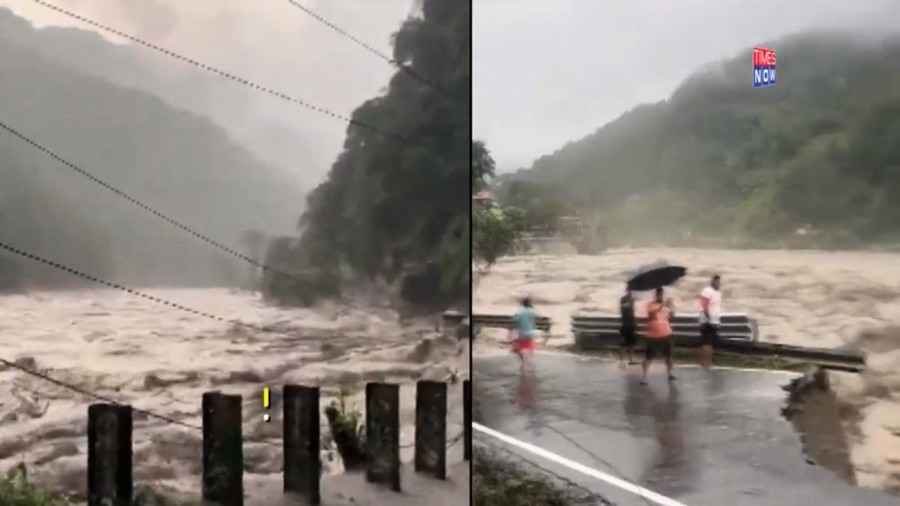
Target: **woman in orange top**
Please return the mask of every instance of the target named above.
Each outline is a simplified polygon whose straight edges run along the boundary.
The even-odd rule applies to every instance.
[[[647,307],[648,321],[645,333],[646,349],[646,356],[642,365],[643,371],[641,383],[647,384],[646,378],[650,364],[657,354],[662,354],[665,359],[669,382],[675,379],[672,373],[672,335],[671,320],[674,314],[674,307],[671,299],[665,300],[663,288],[657,288],[654,300]]]

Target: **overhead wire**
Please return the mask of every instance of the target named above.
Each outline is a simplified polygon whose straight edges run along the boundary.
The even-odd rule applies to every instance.
[[[66,159],[4,122],[0,119],[0,129],[4,130],[77,173],[169,224],[185,232],[199,240],[266,272],[270,272],[281,276],[288,277],[301,282],[305,281],[297,275],[262,263],[197,231],[175,219],[168,216],[109,183],[99,178]]]
[[[114,399],[87,390],[72,384],[56,379],[37,371],[32,370],[14,362],[0,357],[0,363],[8,367],[10,367],[53,384],[105,403],[117,405],[124,405],[122,403]],[[147,416],[165,421],[169,423],[193,429],[202,429],[202,427],[195,425],[186,423],[179,420],[144,409],[131,407],[134,412],[143,414]]]
[[[286,0],[292,5],[337,33],[350,40],[370,53],[392,65],[421,83],[427,85],[447,98],[454,100],[459,100],[459,98],[453,95],[432,80],[425,77],[416,71],[410,66],[404,64],[376,49],[325,18],[316,12],[295,0]]]
[[[175,425],[194,430],[203,430],[203,426],[187,423],[169,416],[160,414],[153,411],[133,406],[103,395],[95,393],[73,384],[52,377],[39,371],[33,370],[15,362],[0,357],[0,364],[13,368],[24,373],[68,390],[75,392],[84,396],[101,402],[118,406],[128,406],[134,412]],[[274,447],[282,447],[282,445],[276,442],[265,440],[253,442],[256,443]],[[171,442],[163,440],[155,440],[154,443],[171,444],[183,444],[183,442]]]
[[[236,326],[243,327],[262,332],[284,334],[285,332],[274,330],[267,327],[246,323],[236,319],[230,320],[220,316],[191,308],[187,306],[145,293],[114,282],[108,281],[57,262],[29,252],[0,240],[0,248],[17,255],[68,273],[86,280],[109,287],[114,288],[159,304],[223,323],[229,323]]]
[[[0,240],[0,248],[17,255],[107,287],[114,288],[159,304],[217,321],[251,329],[262,332],[285,334],[285,332],[273,330],[265,327],[247,323],[235,319],[231,320],[213,314],[198,310],[158,297],[153,296],[117,283],[105,280],[68,266],[26,251]],[[0,358],[0,363],[56,385],[102,402],[119,405],[124,405],[119,401],[87,390],[76,385],[59,380],[6,359]],[[132,407],[133,411],[174,424],[193,429],[202,429],[201,426],[186,423],[168,416],[158,414],[148,410]],[[265,441],[261,443],[277,446],[273,443]]]
[[[250,88],[301,106],[305,108],[345,122],[351,125],[369,130],[387,138],[403,143],[411,142],[406,136],[384,130],[371,124],[336,113],[326,108],[311,103],[288,94],[199,61],[122,31],[43,0],[31,0],[39,5],[82,22],[99,29],[129,40],[138,44],[189,64],[201,69]]]
[[[201,311],[158,297],[153,296],[117,283],[105,280],[68,266],[26,251],[0,240],[0,248],[17,255],[102,285],[124,291],[132,295],[138,296],[153,302],[218,321],[263,332],[286,333],[260,326],[243,322],[235,319],[231,320],[209,313]],[[102,402],[119,405],[124,405],[115,399],[92,392],[72,384],[51,377],[45,374],[30,369],[13,361],[0,357],[0,363],[51,383]],[[167,416],[158,414],[148,410],[132,407],[133,411],[174,424],[194,429],[203,429],[199,426],[185,423]],[[448,447],[455,445],[465,434],[461,433],[446,443]],[[260,441],[259,443],[279,446],[267,441]],[[412,448],[414,444],[402,445],[402,448]]]
[[[354,125],[367,128],[387,137],[407,142],[407,138],[340,115],[285,94],[179,54],[112,27],[103,24],[43,0],[32,0],[37,4],[52,10],[137,43],[244,85],[270,94],[342,120]],[[143,203],[130,195],[80,168],[5,123],[0,122],[0,127],[61,163],[148,212],[201,240],[231,255],[265,271],[275,273],[301,282],[305,281],[297,276],[261,263],[229,247],[224,245]],[[361,44],[376,52],[379,56],[391,61],[391,59],[354,37]],[[322,22],[328,22],[322,18]]]
[[[364,128],[389,138],[403,142],[409,142],[406,137],[342,115],[300,99],[185,56],[42,0],[32,0],[37,4],[192,65],[230,80],[342,121],[354,126]],[[270,267],[220,243],[159,211],[72,163],[14,128],[0,121],[0,127],[4,130],[81,175],[177,228],[214,247],[264,270],[297,279],[295,275]],[[99,284],[124,291],[162,305],[214,320],[265,332],[274,332],[270,329],[236,320],[230,320],[138,291],[117,283],[104,280],[60,263],[42,257],[0,241],[0,248],[15,254]],[[96,400],[112,404],[123,405],[119,401],[87,390],[76,385],[59,380],[0,357],[0,363],[30,375]],[[386,56],[305,8],[307,13],[363,46],[397,67],[412,77],[450,97],[441,87],[420,75],[410,68]],[[202,427],[188,423],[144,409],[132,407],[132,411],[188,428],[202,430]],[[462,433],[449,441],[448,446],[454,445],[463,437]],[[296,2],[291,2],[302,9]]]
[[[262,263],[201,233],[170,217],[84,170],[0,120],[0,127],[20,139],[57,161],[146,211],[202,241],[228,254],[263,270],[296,280],[301,282],[305,281],[298,276]],[[387,136],[401,139],[406,142],[406,137],[382,131],[375,127],[335,113],[229,73],[174,52],[112,27],[103,24],[43,0],[32,0],[37,4],[137,43],[250,87],[302,105],[306,107],[342,120],[354,125],[365,127]],[[409,71],[413,71],[350,34],[299,3],[291,2],[297,7],[383,59]]]

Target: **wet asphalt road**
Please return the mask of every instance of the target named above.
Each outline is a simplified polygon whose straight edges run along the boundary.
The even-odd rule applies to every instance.
[[[649,386],[639,385],[640,366],[631,366],[625,371],[607,360],[563,354],[540,353],[535,357],[536,371],[532,377],[521,375],[514,356],[475,357],[475,422],[584,465],[628,481],[691,506],[752,505],[757,506],[808,505],[813,506],[848,505],[897,506],[900,498],[879,491],[857,488],[837,478],[830,470],[809,464],[802,450],[800,437],[779,412],[786,402],[783,388],[795,375],[720,369],[707,371],[694,367],[676,368],[677,380],[670,389],[661,363],[652,366]],[[516,448],[516,453],[591,490],[620,506],[651,505],[650,501]]]

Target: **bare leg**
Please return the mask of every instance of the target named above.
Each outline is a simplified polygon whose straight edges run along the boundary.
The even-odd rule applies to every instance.
[[[703,345],[701,348],[701,364],[703,367],[708,369],[711,365],[712,359],[712,347],[709,345]]]
[[[666,358],[666,365],[669,382],[675,379],[675,377],[672,373],[673,367],[673,362],[671,356],[670,356]]]
[[[642,385],[647,383],[647,377],[649,366],[651,361],[649,359],[645,359],[642,363],[642,377],[641,381]]]

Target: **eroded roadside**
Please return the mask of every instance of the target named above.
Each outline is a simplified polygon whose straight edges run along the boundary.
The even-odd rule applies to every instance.
[[[859,455],[854,454],[854,445],[866,438],[867,410],[878,403],[870,398],[874,390],[883,390],[883,385],[865,375],[856,375],[819,369],[813,369],[784,387],[787,393],[786,404],[782,412],[800,436],[808,464],[822,466],[853,486],[872,486],[872,475],[887,476],[880,487],[892,494],[900,495],[900,472],[869,462],[862,461]],[[867,395],[849,395],[851,390],[858,389],[862,385],[861,391],[868,391]],[[894,437],[900,437],[900,431],[882,427]],[[900,459],[890,459],[886,464],[895,466],[900,464]],[[881,392],[890,397],[888,391]]]

